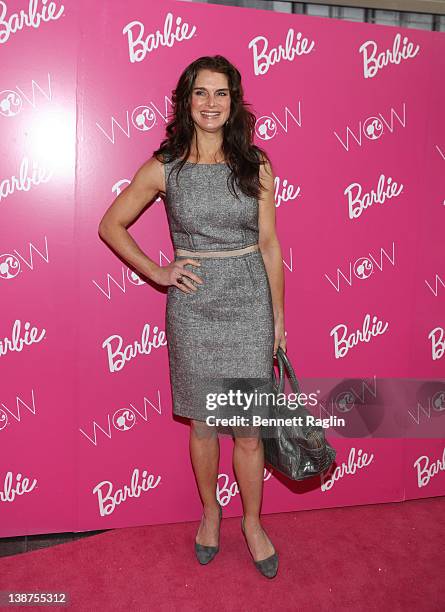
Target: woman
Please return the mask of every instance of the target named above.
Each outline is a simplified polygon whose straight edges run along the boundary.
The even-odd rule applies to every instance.
[[[190,418],[190,454],[199,492],[203,505],[203,514],[195,541],[196,556],[201,564],[209,563],[219,550],[219,532],[222,510],[216,495],[219,458],[219,439],[216,428],[206,420],[213,411],[202,400],[204,388],[206,392],[230,388],[246,388],[246,381],[270,379],[277,347],[286,350],[284,327],[284,275],[281,251],[275,228],[274,177],[267,154],[253,144],[255,117],[245,106],[240,72],[224,56],[200,57],[184,70],[173,93],[173,117],[167,127],[167,137],[153,155],[136,173],[131,183],[115,200],[102,219],[99,229],[100,236],[142,274],[161,286],[167,286],[166,327],[174,414]],[[231,428],[235,435],[233,459],[244,511],[241,527],[255,565],[264,576],[275,577],[278,567],[278,556],[260,521],[264,467],[264,449],[257,426]],[[175,261],[161,268],[141,251],[126,229],[146,205],[159,194],[165,196],[167,215],[175,251]]]

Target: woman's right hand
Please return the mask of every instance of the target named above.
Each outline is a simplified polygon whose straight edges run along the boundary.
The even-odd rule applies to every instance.
[[[189,258],[184,258],[182,259],[176,260],[165,266],[159,267],[152,279],[153,281],[162,286],[167,286],[174,285],[182,291],[186,293],[191,293],[199,290],[190,282],[190,278],[199,284],[203,284],[203,280],[192,271],[183,267],[187,264],[191,264],[195,266],[199,266],[201,265],[200,261]],[[182,276],[182,283],[178,283],[178,279]]]

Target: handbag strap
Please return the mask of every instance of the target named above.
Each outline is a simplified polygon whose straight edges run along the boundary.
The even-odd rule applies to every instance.
[[[297,379],[293,368],[288,357],[281,347],[278,347],[276,355],[278,363],[279,371],[279,376],[278,393],[283,393],[285,386],[285,378],[284,373],[286,369],[292,390],[295,393],[300,393],[299,383]]]

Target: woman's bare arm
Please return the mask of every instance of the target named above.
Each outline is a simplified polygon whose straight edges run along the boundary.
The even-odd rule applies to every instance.
[[[134,221],[143,209],[159,192],[165,193],[162,163],[152,157],[139,168],[129,186],[119,194],[104,215],[99,225],[99,235],[108,244],[124,259],[132,265],[141,273],[150,279],[155,280],[159,266],[144,254],[127,230],[128,226]]]
[[[272,294],[274,314],[275,318],[281,317],[284,318],[284,275],[282,257],[280,244],[277,236],[275,220],[276,217],[274,195],[274,177],[272,169],[268,162],[265,166],[261,166],[260,175],[260,180],[264,188],[261,196],[259,200],[259,244],[267,271]]]
[[[260,167],[260,179],[263,189],[259,201],[259,246],[267,272],[271,291],[275,325],[275,341],[274,354],[280,345],[286,351],[286,342],[284,332],[284,272],[281,249],[276,230],[276,212],[274,196],[274,174],[269,162]]]
[[[196,287],[185,278],[182,285],[177,284],[177,278],[181,274],[202,284],[201,279],[191,271],[182,267],[186,263],[193,263],[199,265],[190,259],[182,260],[181,266],[173,262],[167,266],[162,267],[146,256],[126,229],[138,216],[147,204],[158,194],[165,195],[165,181],[163,164],[153,157],[139,168],[129,186],[119,194],[105,213],[99,224],[99,235],[109,245],[126,261],[146,277],[161,285],[167,285],[174,284],[184,292],[196,291]]]

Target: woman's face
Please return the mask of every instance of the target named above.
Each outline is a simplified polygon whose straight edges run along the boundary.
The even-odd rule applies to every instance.
[[[196,127],[208,132],[216,132],[222,129],[230,114],[231,99],[227,76],[221,73],[211,71],[207,69],[203,69],[198,72],[192,91],[190,109],[191,115]]]

